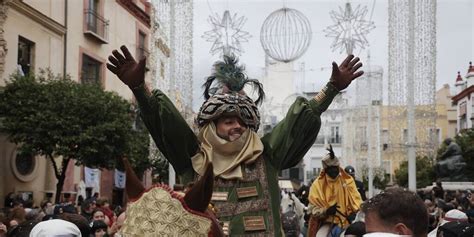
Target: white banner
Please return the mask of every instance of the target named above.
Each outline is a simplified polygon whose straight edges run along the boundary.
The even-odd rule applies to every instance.
[[[80,195],[84,199],[86,199],[86,188],[85,184],[83,180],[81,180],[77,186],[77,190],[76,201],[76,203]]]
[[[115,173],[114,171],[115,177],[115,187],[117,188],[124,189],[125,187],[126,178],[126,174],[123,172],[116,169],[115,168]]]
[[[100,187],[100,170],[98,169],[93,169],[86,167],[84,167],[85,185],[87,187],[96,188]]]

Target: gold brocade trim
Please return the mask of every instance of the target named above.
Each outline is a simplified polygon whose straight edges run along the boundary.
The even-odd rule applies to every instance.
[[[228,192],[220,192],[214,191],[212,194],[211,200],[214,201],[227,201],[228,197]]]
[[[262,216],[246,216],[242,218],[244,219],[243,220],[245,231],[257,231],[264,230],[266,229],[264,217]]]
[[[237,188],[237,195],[239,199],[245,198],[258,196],[257,186],[253,186],[251,187],[245,187]]]
[[[265,231],[257,231],[254,233],[247,233],[242,236],[254,236],[258,237],[263,236],[274,236],[275,230],[274,231],[273,215],[270,202],[270,196],[268,188],[267,174],[265,167],[265,161],[262,155],[253,163],[243,165],[243,175],[242,180],[232,179],[224,179],[217,177],[214,182],[214,190],[224,189],[230,193],[235,188],[239,188],[239,184],[252,183],[259,182],[262,192],[261,199],[257,199],[240,202],[231,202],[227,201],[223,202],[214,202],[217,218],[221,220],[225,220],[224,225],[228,218],[244,213],[264,211],[266,212],[267,223]],[[243,226],[239,227],[228,226],[228,232],[233,228],[244,228]],[[234,233],[228,233],[232,236],[241,236]],[[199,180],[199,175],[196,175],[195,180]]]
[[[259,182],[261,186],[263,193],[263,199],[257,200],[249,200],[249,201],[233,203],[229,202],[223,202],[215,203],[217,211],[217,217],[224,217],[231,216],[247,212],[251,212],[258,211],[267,210],[269,214],[268,218],[270,222],[272,221],[272,216],[271,211],[269,208],[269,201],[270,195],[269,195],[267,179],[264,161],[263,156],[260,156],[255,162],[251,164],[246,164],[243,168],[244,170],[243,175],[243,179],[239,182],[242,183]],[[234,188],[239,181],[235,179],[228,180],[220,178],[217,178],[214,182],[214,188]],[[268,227],[273,227],[272,223],[270,223]]]
[[[229,236],[230,230],[229,231],[230,222],[226,221],[228,222],[223,222],[223,227],[222,225],[223,232],[225,236]]]
[[[329,90],[328,86],[325,86],[321,91],[314,96],[314,99],[319,103],[321,103],[326,99],[327,95],[327,91]]]
[[[217,210],[217,216],[218,218],[223,217],[228,217],[238,215],[247,212],[261,211],[265,211],[269,209],[269,205],[268,200],[264,199],[260,200],[251,200],[243,202],[233,203],[229,203],[217,202],[216,201],[215,206]]]
[[[211,226],[211,220],[203,216],[191,213],[185,208],[180,200],[172,196],[170,192],[160,187],[155,187],[142,195],[137,201],[129,203],[126,213],[127,217],[121,229],[122,236],[199,236],[208,236]]]

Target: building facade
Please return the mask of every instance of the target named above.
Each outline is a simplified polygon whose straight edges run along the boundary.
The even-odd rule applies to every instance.
[[[442,136],[448,138],[453,138],[457,133],[457,115],[456,106],[453,105],[452,101],[453,93],[449,84],[444,84],[443,87],[436,92],[436,99],[437,103],[440,107],[444,105],[444,109],[446,110],[446,117],[442,117],[442,115],[438,115],[438,120],[439,118],[440,122],[445,121],[446,123],[447,129],[446,134]],[[458,77],[460,77],[459,74]]]
[[[452,98],[452,103],[456,106],[457,116],[457,125],[456,127],[458,132],[464,129],[473,128],[474,122],[474,97],[473,99],[474,91],[474,67],[470,61],[468,69],[464,81],[461,77],[458,71],[458,75],[455,86],[456,86],[456,94]]]
[[[114,91],[128,100],[133,102],[132,92],[113,74],[106,69],[106,61],[113,49],[117,49],[122,45],[126,45],[135,58],[139,59],[148,55],[151,30],[151,5],[143,0],[119,0],[115,1],[97,0],[80,0],[76,1],[58,0],[11,0],[0,2],[0,26],[2,30],[0,36],[0,86],[4,86],[7,78],[13,73],[17,72],[25,74],[48,68],[54,73],[68,75],[75,81],[82,83],[93,81],[99,82],[106,91]],[[0,134],[0,197],[12,192],[21,194],[39,204],[44,198],[54,196],[56,181],[53,170],[52,163],[41,157],[31,158],[26,167],[16,155],[16,145],[9,142],[6,134]],[[117,204],[123,203],[123,189],[115,188],[114,171],[103,170],[99,172],[100,185],[97,190],[102,195]],[[76,194],[79,184],[84,178],[84,167],[69,165],[64,186],[64,193]],[[151,83],[151,77],[147,74],[146,79],[147,83]],[[146,186],[150,184],[149,180],[145,179]]]
[[[330,143],[335,154],[340,159],[342,168],[348,163],[347,158],[343,154],[343,136],[344,132],[343,121],[344,115],[347,110],[347,100],[344,93],[341,93],[336,96],[329,107],[321,116],[321,126],[320,131],[315,142],[305,156],[303,160],[304,176],[303,182],[307,184],[312,180],[317,177],[322,170],[322,158],[328,153],[327,149]],[[309,100],[318,93],[305,93]]]

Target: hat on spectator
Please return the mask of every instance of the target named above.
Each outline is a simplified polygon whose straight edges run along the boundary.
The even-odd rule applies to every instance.
[[[454,208],[446,213],[443,219],[440,223],[440,225],[442,225],[446,223],[456,221],[463,222],[467,222],[468,220],[468,219],[467,215],[463,212]]]
[[[52,219],[54,220],[43,221],[35,225],[33,229],[31,231],[30,236],[40,237],[59,236],[77,236],[81,237],[82,236],[80,231],[78,227],[74,224],[70,222],[58,219]]]

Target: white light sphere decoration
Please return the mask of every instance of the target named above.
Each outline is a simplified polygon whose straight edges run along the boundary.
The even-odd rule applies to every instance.
[[[306,51],[310,44],[312,36],[310,21],[299,11],[294,9],[284,7],[270,14],[265,20],[262,26],[260,34],[260,40],[265,53],[270,57],[278,61],[287,63],[295,60],[302,56]]]

